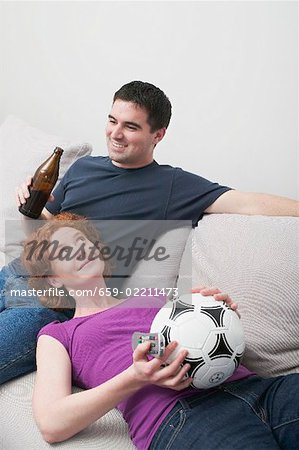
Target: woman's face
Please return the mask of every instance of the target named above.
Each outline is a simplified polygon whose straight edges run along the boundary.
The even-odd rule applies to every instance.
[[[52,273],[49,279],[50,284],[57,287],[65,286],[67,288],[79,286],[95,278],[99,279],[103,274],[105,264],[101,257],[100,249],[87,238],[81,231],[71,227],[66,227],[61,228],[54,232],[50,240],[51,245],[56,252],[52,251],[50,256]]]

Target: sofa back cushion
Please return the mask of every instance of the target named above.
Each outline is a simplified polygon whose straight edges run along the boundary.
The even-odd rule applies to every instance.
[[[0,146],[1,176],[0,203],[1,207],[0,212],[0,268],[5,262],[4,254],[7,249],[7,243],[5,243],[5,221],[9,219],[14,219],[19,220],[21,216],[17,209],[15,201],[15,188],[29,175],[33,175],[38,166],[51,154],[56,146],[62,147],[64,151],[61,161],[59,179],[60,179],[71,164],[77,159],[91,153],[92,149],[90,145],[85,143],[81,144],[75,143],[68,139],[47,133],[26,123],[22,120],[14,116],[10,115],[3,123],[0,128]],[[10,246],[16,243],[9,243]]]
[[[166,231],[155,239],[155,244],[151,251],[152,255],[156,253],[157,249],[164,249],[166,257],[162,259],[152,258],[148,259],[144,258],[136,265],[130,277],[126,279],[123,284],[123,291],[128,297],[131,293],[138,292],[143,288],[155,288],[148,293],[155,295],[160,292],[161,294],[165,295],[170,299],[177,295],[177,283],[180,273],[180,269],[182,257],[184,253],[184,260],[187,266],[191,268],[191,241],[189,238],[191,235],[191,224],[184,221],[178,221],[178,226],[174,228],[164,225]],[[155,223],[155,221],[150,222]]]
[[[192,246],[193,270],[193,285],[215,286],[228,293],[238,303],[246,338],[246,350],[243,362],[248,368],[265,377],[295,372],[299,372],[299,336],[298,332],[299,310],[299,219],[290,217],[277,217],[222,215],[206,215],[193,232]]]

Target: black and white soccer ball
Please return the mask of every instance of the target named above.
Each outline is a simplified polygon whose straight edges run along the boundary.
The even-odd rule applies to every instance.
[[[166,362],[170,363],[175,358],[181,349],[187,349],[189,353],[185,359],[191,366],[187,374],[194,379],[191,385],[195,388],[206,389],[219,385],[229,378],[239,365],[245,349],[245,344],[243,328],[237,313],[223,302],[217,301],[211,296],[205,296],[198,293],[184,295],[172,301],[168,301],[155,317],[151,326],[151,332],[161,332],[165,339],[165,345],[175,340],[179,344]]]

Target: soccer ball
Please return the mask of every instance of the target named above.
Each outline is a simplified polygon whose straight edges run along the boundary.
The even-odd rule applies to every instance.
[[[193,378],[191,386],[195,388],[206,389],[211,388],[220,384],[230,377],[239,365],[245,348],[244,335],[243,329],[238,316],[225,302],[217,301],[211,296],[205,296],[197,294],[183,295],[173,301],[169,301],[159,310],[152,323],[150,332],[161,332],[165,339],[165,346],[175,340],[179,344],[166,363],[171,363],[182,349],[187,349],[189,353],[185,359],[191,366],[187,375]]]

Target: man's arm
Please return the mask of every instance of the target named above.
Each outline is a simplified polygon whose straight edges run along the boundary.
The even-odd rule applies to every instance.
[[[46,208],[43,208],[40,218],[41,219],[46,220],[50,220],[53,216],[53,214],[49,212]]]
[[[255,215],[280,216],[292,216],[299,217],[299,202],[288,198],[269,194],[244,192],[232,190],[224,193],[211,205],[205,210],[205,213],[223,213],[232,214]]]

